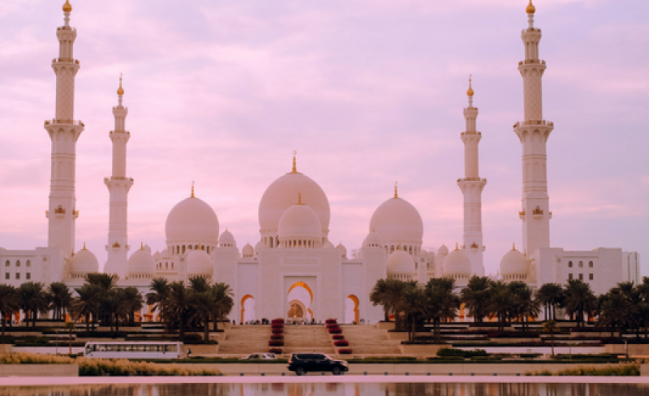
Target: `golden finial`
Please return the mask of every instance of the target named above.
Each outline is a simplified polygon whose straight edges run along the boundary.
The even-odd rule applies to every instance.
[[[144,250],[144,245],[142,241],[141,243],[141,249],[139,250]]]
[[[459,250],[459,245],[457,241],[456,244],[455,250]]]
[[[530,0],[528,5],[526,9],[527,14],[534,14],[536,10],[534,4],[533,6],[532,0]]]
[[[474,90],[472,88],[472,75],[470,75],[469,82],[469,89],[467,90],[467,94],[469,97],[473,97],[474,95]]]
[[[84,242],[83,249],[83,250],[87,250],[86,247],[86,242]]]
[[[296,164],[296,157],[297,151],[295,150],[293,151],[293,155],[292,172],[290,173],[297,173]]]
[[[398,195],[398,183],[399,182],[395,181],[394,192],[394,198],[399,198]]]
[[[513,245],[512,250],[516,250],[515,243],[513,243]]]
[[[195,198],[194,187],[194,183],[196,182],[192,181],[191,194],[190,198]]]
[[[299,193],[298,196],[298,203],[296,204],[300,205],[303,205],[301,197],[301,193]]]
[[[124,95],[124,90],[122,86],[122,81],[123,73],[120,73],[119,86],[118,91],[117,89],[117,94],[120,96]]]
[[[72,11],[72,7],[68,0],[66,0],[66,1],[62,8],[64,13],[70,13]]]

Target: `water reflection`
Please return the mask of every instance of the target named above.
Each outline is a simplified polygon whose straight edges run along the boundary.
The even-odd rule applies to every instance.
[[[364,384],[338,384],[334,383],[318,384],[276,383],[278,384],[190,384],[92,385],[46,387],[0,387],[0,396],[622,396],[639,396],[649,394],[649,385],[627,384],[456,384],[434,383]]]

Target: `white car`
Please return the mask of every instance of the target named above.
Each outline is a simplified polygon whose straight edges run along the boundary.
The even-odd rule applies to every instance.
[[[254,353],[256,354],[251,354],[247,356],[240,358],[240,360],[276,360],[277,358],[275,354],[273,353]]]

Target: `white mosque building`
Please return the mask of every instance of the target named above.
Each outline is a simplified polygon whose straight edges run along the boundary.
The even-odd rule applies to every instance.
[[[479,175],[478,146],[482,136],[477,130],[478,109],[473,106],[474,92],[469,81],[468,107],[464,109],[467,130],[460,135],[465,147],[465,174],[457,183],[464,196],[464,242],[450,250],[443,245],[435,252],[422,250],[424,233],[422,217],[414,206],[398,195],[398,191],[377,208],[369,221],[367,236],[356,254],[350,255],[343,245],[334,246],[329,239],[330,207],[327,195],[315,181],[298,171],[295,156],[291,170],[271,183],[261,198],[258,211],[260,240],[254,247],[248,244],[239,249],[233,235],[227,229],[221,233],[217,215],[209,205],[195,195],[193,186],[190,196],[173,207],[167,216],[165,231],[167,248],[154,254],[146,244],[130,249],[127,230],[127,197],[134,180],[126,174],[126,148],[130,135],[124,127],[128,110],[123,105],[124,90],[120,79],[117,106],[113,108],[115,127],[109,134],[113,149],[112,175],[104,179],[110,195],[110,209],[107,244],[108,257],[103,271],[119,275],[121,286],[135,286],[145,293],[153,277],[164,277],[172,281],[203,275],[215,282],[225,282],[232,287],[235,303],[231,318],[238,321],[294,315],[310,319],[344,318],[349,321],[363,318],[372,322],[382,319],[382,309],[371,304],[369,294],[378,279],[391,278],[426,283],[431,277],[452,277],[460,287],[466,284],[472,275],[484,276],[481,193],[488,181]],[[550,245],[550,205],[547,187],[547,165],[546,142],[555,125],[542,117],[542,76],[547,66],[539,57],[540,29],[534,26],[535,7],[530,3],[527,9],[528,26],[522,33],[526,58],[518,64],[524,87],[524,119],[513,126],[522,146],[523,183],[521,207],[518,214],[522,222],[522,250],[505,251],[497,279],[522,281],[534,288],[549,282],[564,284],[568,279],[580,279],[590,284],[596,293],[606,292],[620,281],[640,281],[640,262],[638,254],[617,248],[602,248],[586,251],[571,251]],[[83,122],[74,119],[75,76],[81,66],[72,54],[77,31],[69,25],[72,6],[66,1],[64,7],[64,26],[57,28],[60,55],[51,62],[56,78],[56,116],[43,124],[52,142],[51,185],[48,211],[48,246],[27,250],[0,249],[1,282],[17,286],[26,281],[50,282],[63,281],[73,287],[82,284],[87,273],[100,271],[96,255],[84,247],[75,252],[75,221],[78,216],[75,194],[76,143],[84,128]]]

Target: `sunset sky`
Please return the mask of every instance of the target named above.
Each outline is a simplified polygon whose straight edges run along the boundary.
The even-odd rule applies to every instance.
[[[479,109],[480,175],[489,180],[483,194],[483,225],[486,273],[496,273],[501,258],[514,242],[520,246],[521,146],[511,126],[523,118],[522,81],[516,66],[525,55],[519,32],[527,26],[526,0],[248,0],[226,1],[110,0],[74,0],[71,25],[79,30],[74,53],[82,65],[76,79],[76,117],[87,125],[77,144],[77,250],[85,241],[103,266],[106,258],[109,195],[102,178],[110,176],[112,115],[119,75],[123,72],[129,141],[127,174],[136,180],[129,196],[129,237],[132,247],[147,242],[154,251],[165,248],[164,222],[173,205],[190,195],[191,182],[196,181],[196,195],[215,208],[223,232],[227,226],[240,246],[259,241],[257,214],[259,201],[268,184],[290,170],[293,149],[298,151],[298,170],[313,178],[327,193],[331,207],[330,241],[357,249],[368,231],[370,217],[377,206],[392,196],[394,182],[398,180],[400,196],[416,206],[424,221],[424,248],[453,247],[462,239],[462,195],[455,181],[464,175],[462,133],[468,76],[474,74],[475,104]],[[556,123],[547,145],[552,247],[589,250],[599,247],[620,247],[649,259],[649,130],[649,3],[645,0],[536,0],[536,26],[543,30],[540,52],[549,67],[544,76],[544,118]],[[0,2],[0,120],[0,247],[24,250],[47,245],[47,210],[50,170],[50,141],[42,122],[54,116],[55,78],[50,63],[57,55],[56,27],[63,25],[62,0],[16,0]]]

